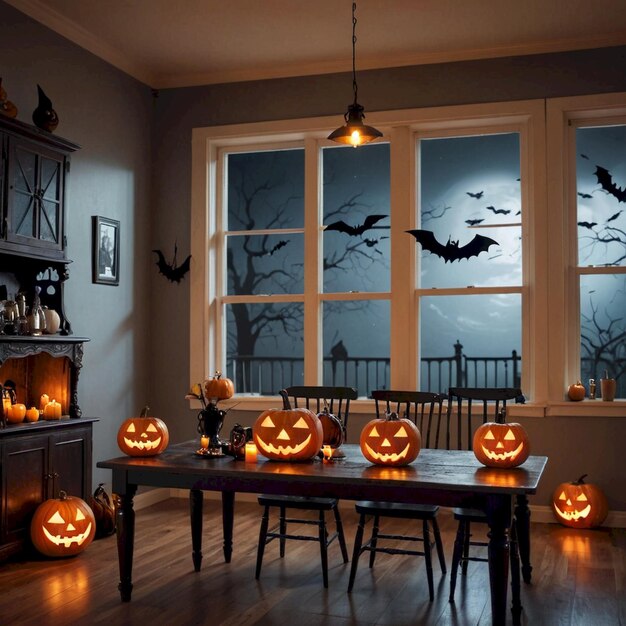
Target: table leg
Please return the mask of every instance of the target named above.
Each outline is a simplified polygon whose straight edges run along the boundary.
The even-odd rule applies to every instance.
[[[136,485],[126,485],[124,494],[117,493],[115,497],[116,503],[116,523],[118,558],[119,566],[120,580],[118,587],[122,601],[126,602],[130,602],[133,585],[132,582],[132,572],[134,545],[135,523],[135,513],[133,507],[133,500],[137,487]]]
[[[195,572],[200,571],[202,559],[202,536],[203,514],[203,493],[201,490],[191,489],[189,493],[190,503],[190,515],[192,543],[192,559]]]
[[[492,618],[492,626],[504,626],[506,622],[507,608],[507,594],[509,563],[509,530],[511,523],[511,495],[500,494],[488,496],[487,501],[486,513],[489,526],[488,561],[491,598]]]
[[[519,557],[516,524],[513,522],[510,533],[510,551],[511,581],[512,605],[511,609],[514,626],[520,626],[521,614],[522,608],[520,594],[520,561]]]
[[[227,491],[222,491],[222,498],[223,530],[223,550],[225,561],[226,563],[230,563],[233,549],[233,536],[234,510],[235,492]]]
[[[525,583],[530,584],[532,568],[530,561],[530,511],[528,505],[528,498],[524,495],[518,495],[516,499],[515,516],[515,521],[519,551],[521,562],[522,576]]]

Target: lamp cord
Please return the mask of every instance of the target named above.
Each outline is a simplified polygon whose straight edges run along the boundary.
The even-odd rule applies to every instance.
[[[357,96],[358,90],[356,77],[355,51],[357,38],[356,37],[356,28],[357,20],[355,16],[356,2],[353,2],[352,7],[352,62],[353,80],[354,102],[355,106],[357,103]]]

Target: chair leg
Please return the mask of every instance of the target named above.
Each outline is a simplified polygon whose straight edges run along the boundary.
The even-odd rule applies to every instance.
[[[269,520],[269,506],[265,506],[260,528],[257,555],[255,578],[258,580],[260,576],[264,551],[266,543]]]
[[[365,514],[361,514],[357,528],[354,543],[351,569],[348,588],[347,592],[351,592],[353,587],[357,570],[358,562],[361,552],[361,548],[363,540],[365,522],[366,518]]]
[[[423,520],[423,536],[424,552],[429,592],[430,601],[434,601],[434,594],[433,573],[432,562],[431,543],[429,527],[427,520]]]
[[[463,540],[463,557],[461,565],[462,571],[462,575],[467,575],[468,563],[470,544],[471,533],[470,530],[471,525],[469,521],[466,521],[465,526],[465,532]]]
[[[436,517],[432,518],[432,523],[435,541],[436,548],[440,564],[440,567],[443,574],[447,572],[445,557],[440,531]]]
[[[342,555],[344,563],[347,563],[349,560],[342,522],[339,510],[337,504],[333,509],[339,542]]]
[[[280,507],[279,530],[281,536],[279,542],[280,540],[280,558],[283,558],[285,554],[285,549],[286,541],[284,537],[286,533],[286,509],[283,505]]]
[[[323,584],[325,588],[328,588],[328,575],[327,552],[327,536],[325,516],[324,511],[319,511],[319,538],[320,548],[323,579]]]
[[[458,567],[461,559],[463,548],[463,541],[465,534],[465,521],[460,521],[458,526],[454,544],[452,564],[451,566],[450,585],[450,590],[449,601],[454,603],[454,597],[457,579]]]
[[[379,516],[375,514],[374,519],[372,534],[370,541],[371,550],[369,560],[369,567],[372,568],[374,564],[376,555],[376,550],[377,542],[379,531]]]

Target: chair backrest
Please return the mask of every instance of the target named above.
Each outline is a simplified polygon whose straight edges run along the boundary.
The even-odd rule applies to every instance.
[[[421,448],[438,448],[443,441],[443,433],[440,440],[440,434],[442,423],[442,409],[445,396],[436,393],[413,391],[375,390],[370,393],[375,402],[376,414],[379,419],[386,413],[396,412],[399,417],[405,417],[414,422],[419,429],[422,437]]]
[[[513,400],[517,403],[524,403],[525,399],[520,388],[460,388],[449,388],[446,422],[446,447],[471,450],[474,430],[481,424],[490,421],[495,421],[499,412],[505,413],[507,402]],[[477,411],[475,404],[480,405]],[[456,445],[451,441],[454,437]],[[456,420],[452,419],[455,413]]]
[[[351,400],[355,400],[358,396],[357,389],[349,387],[314,386],[291,386],[279,392],[286,408],[306,408],[316,413],[322,412],[325,406],[331,414],[335,415],[342,423],[345,437],[347,437],[347,430]]]

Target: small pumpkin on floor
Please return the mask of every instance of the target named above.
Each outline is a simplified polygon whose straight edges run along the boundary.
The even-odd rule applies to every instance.
[[[608,505],[606,497],[602,491],[597,485],[583,482],[588,474],[583,474],[578,480],[559,484],[553,493],[552,504],[556,519],[565,526],[573,528],[592,528],[602,525],[608,513]]]
[[[94,514],[96,525],[96,531],[95,538],[97,539],[109,536],[114,533],[116,529],[115,510],[111,502],[109,497],[104,488],[104,483],[100,483],[94,492],[89,503]]]

